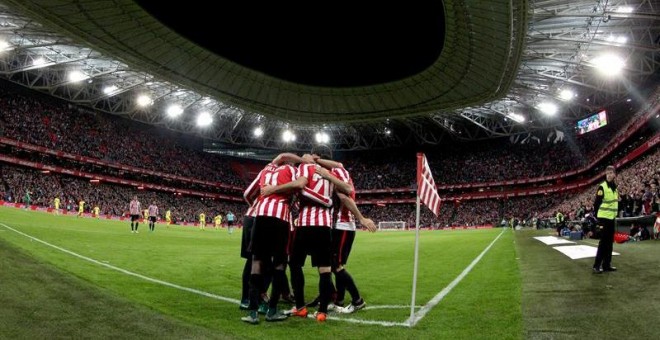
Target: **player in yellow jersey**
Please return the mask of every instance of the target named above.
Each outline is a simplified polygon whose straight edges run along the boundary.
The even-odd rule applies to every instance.
[[[204,213],[202,211],[199,215],[199,225],[201,230],[203,230],[205,229],[206,217]]]
[[[168,209],[165,214],[166,224],[166,225],[168,228],[171,223],[171,211]]]
[[[82,217],[84,212],[84,208],[85,202],[86,201],[82,200],[79,202],[79,206],[78,213],[77,217]]]
[[[60,201],[59,197],[55,197],[53,201],[54,209],[54,213],[57,215],[59,215],[59,209]]]
[[[98,205],[95,205],[93,209],[93,217],[98,218],[96,219],[100,218],[100,207],[99,209]]]
[[[218,214],[218,215],[214,217],[214,226],[216,230],[220,228],[222,223],[222,218],[221,214]]]
[[[143,211],[143,215],[144,223],[148,223],[149,211],[150,210],[146,209],[144,210]]]

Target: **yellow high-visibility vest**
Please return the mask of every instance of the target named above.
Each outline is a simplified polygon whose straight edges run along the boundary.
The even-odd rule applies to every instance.
[[[598,218],[602,218],[614,220],[617,215],[618,211],[618,198],[619,198],[617,190],[612,190],[609,186],[605,180],[600,186],[603,190],[603,200],[598,210],[597,215]]]

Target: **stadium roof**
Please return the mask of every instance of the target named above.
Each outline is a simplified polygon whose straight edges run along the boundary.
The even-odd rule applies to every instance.
[[[442,7],[427,10],[445,11],[439,22],[445,24],[439,35],[420,34],[416,42],[434,47],[438,57],[412,73],[386,76],[376,80],[363,78],[356,83],[314,81],[282,73],[250,63],[230,53],[214,50],[174,25],[152,9],[153,15],[131,0],[100,1],[84,0],[0,0],[0,35],[9,44],[0,56],[0,73],[9,80],[82,105],[183,132],[192,132],[226,143],[274,148],[308,149],[318,131],[325,131],[336,149],[352,150],[397,146],[412,140],[417,143],[437,144],[447,136],[470,140],[510,135],[557,126],[635,94],[636,88],[659,69],[660,31],[658,20],[660,1],[475,1],[444,0]],[[217,18],[232,17],[217,33],[219,44],[236,40],[220,38],[229,35],[243,37],[246,31],[265,31],[273,24],[264,13],[236,17],[226,8]],[[596,71],[598,60],[607,55],[617,56],[625,65],[620,76],[606,76]],[[382,21],[373,24],[384,35],[379,41],[404,41]],[[559,117],[545,117],[537,107],[547,101],[559,106]],[[210,112],[213,124],[202,130],[195,123],[198,112]],[[185,112],[177,120],[167,117],[167,107],[176,102]],[[281,133],[288,128],[299,138],[283,143]],[[206,9],[187,4],[200,14],[200,21],[210,20]],[[148,94],[150,106],[139,107],[136,97]],[[83,73],[77,82],[68,77],[73,69]],[[272,53],[265,57],[275,58],[279,44],[268,45]],[[560,97],[564,90],[573,91],[570,100]],[[253,128],[262,127],[263,136],[255,138]],[[228,29],[245,19],[243,27]],[[438,15],[430,15],[419,20],[434,20]],[[282,19],[290,22],[296,17],[288,16]],[[414,21],[405,21],[400,30]],[[341,15],[341,8],[332,13]]]

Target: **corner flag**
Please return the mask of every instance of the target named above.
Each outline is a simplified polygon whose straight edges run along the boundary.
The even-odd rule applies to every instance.
[[[416,209],[416,229],[414,253],[413,278],[412,287],[412,295],[410,308],[410,316],[406,323],[410,326],[414,325],[416,321],[415,309],[416,299],[416,292],[419,256],[419,239],[420,217],[420,201],[424,203],[437,217],[440,210],[441,201],[426,158],[423,153],[417,153],[417,186]]]
[[[431,171],[424,153],[417,153],[417,194],[423,204],[424,203],[437,217],[439,213],[441,202]]]

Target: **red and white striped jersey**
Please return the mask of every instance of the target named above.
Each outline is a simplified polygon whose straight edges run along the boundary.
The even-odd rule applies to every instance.
[[[298,168],[298,176],[302,176],[307,178],[308,182],[301,192],[300,199],[300,209],[299,222],[297,226],[323,226],[332,227],[332,201],[331,196],[333,192],[333,187],[332,183],[315,172],[315,164],[301,164]]]
[[[256,215],[256,207],[258,200],[260,192],[260,187],[259,183],[263,170],[259,172],[259,173],[245,191],[244,190],[243,196],[244,200],[248,203],[249,207],[246,213],[246,216],[255,217]]]
[[[140,215],[141,207],[140,202],[136,200],[131,200],[129,207],[130,216],[131,215]]]
[[[255,202],[251,205],[249,207],[245,215],[246,216],[252,217],[256,217],[256,213],[257,211],[256,209],[258,201],[253,201]]]
[[[346,230],[353,231],[356,229],[355,218],[352,212],[344,205],[340,204],[336,217],[335,229],[342,230]],[[347,183],[351,185],[352,190],[349,196],[354,200],[356,195],[352,179],[349,173],[346,169],[342,168],[334,168],[330,171],[334,176],[338,178],[343,182]]]
[[[247,188],[244,192],[243,195],[244,200],[249,204],[247,205],[253,205],[255,200],[259,197],[260,191],[260,179],[262,174],[264,170],[261,170],[259,173]]]
[[[158,214],[158,208],[157,206],[152,204],[148,208],[150,218],[151,217],[156,217]]]
[[[267,196],[259,196],[256,209],[257,211],[256,216],[265,216],[278,218],[287,222],[290,222],[290,209],[291,193],[281,193]],[[282,185],[293,181],[296,177],[295,168],[289,165],[277,165],[270,162],[261,172],[259,183],[260,188],[267,185]]]

